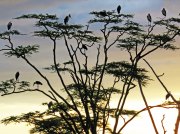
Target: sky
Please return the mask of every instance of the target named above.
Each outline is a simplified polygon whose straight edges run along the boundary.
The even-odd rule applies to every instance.
[[[121,5],[123,13],[129,13],[135,15],[135,20],[143,24],[147,24],[146,15],[151,12],[152,17],[155,21],[158,17],[162,16],[161,13],[162,8],[166,8],[168,17],[174,16],[178,16],[180,12],[179,8],[180,2],[179,0],[105,0],[37,0],[0,0],[0,32],[6,31],[6,25],[10,20],[13,24],[13,29],[17,29],[29,35],[29,36],[21,38],[17,37],[12,39],[18,44],[26,43],[35,44],[40,44],[40,52],[33,57],[31,57],[31,61],[40,68],[47,66],[51,63],[52,56],[49,53],[49,45],[48,47],[49,40],[41,40],[41,42],[38,38],[32,39],[31,33],[34,29],[32,21],[19,21],[12,18],[14,18],[23,15],[21,14],[40,13],[44,13],[55,14],[59,17],[59,21],[63,22],[64,17],[70,13],[72,17],[69,23],[76,24],[86,24],[89,18],[89,12],[97,10],[97,11],[106,9],[107,10],[115,10],[118,5]],[[167,51],[163,52],[159,51],[147,57],[147,59],[159,74],[165,73],[162,79],[165,84],[169,89],[175,96],[176,98],[180,98],[180,89],[179,91],[180,83],[180,50],[175,51],[177,52]],[[8,96],[0,97],[0,119],[7,116],[12,115],[17,115],[21,113],[25,113],[29,111],[45,109],[40,103],[50,101],[45,97],[38,93],[22,93],[24,94],[12,95]],[[36,81],[40,77],[29,67],[22,61],[16,58],[11,58],[5,57],[0,51],[0,81],[6,80],[14,77],[15,72],[20,71],[21,79],[26,79],[32,82],[36,79]],[[163,89],[158,83],[153,76],[151,77],[155,80],[150,82],[145,91],[149,104],[154,105],[163,102],[166,94]],[[0,133],[10,134],[15,131],[21,134],[28,134],[29,128],[25,124],[21,124],[21,126],[13,125],[8,126],[0,125]],[[136,90],[131,92],[127,101],[132,105],[127,107],[134,108],[143,108],[144,104],[140,99],[140,93]],[[119,50],[114,48],[112,51],[111,56],[113,60],[118,60],[118,54],[123,59],[127,58],[124,53],[119,53]],[[131,132],[144,133],[134,127],[134,130],[128,129],[123,132],[126,134],[131,134]],[[65,48],[61,47],[62,48],[57,51],[64,56],[60,59],[67,60],[67,57],[65,55]],[[153,133],[150,123],[147,123],[146,129],[148,130],[149,134]],[[7,42],[0,41],[0,50]],[[176,45],[180,45],[180,38],[177,39]],[[49,78],[53,75],[49,73],[44,72]],[[54,76],[51,81],[57,86]],[[170,133],[174,131],[172,127],[168,132]],[[147,64],[146,66],[143,62],[142,66],[147,68]],[[89,55],[94,55],[94,52],[90,52]],[[42,88],[46,88],[43,84]],[[133,125],[143,125],[141,124],[136,124]]]

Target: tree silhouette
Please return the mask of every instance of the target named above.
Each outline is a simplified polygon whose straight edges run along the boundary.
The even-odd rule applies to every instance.
[[[151,119],[156,134],[159,133],[150,110],[153,107],[150,107],[143,92],[143,88],[150,79],[145,68],[140,68],[139,63],[144,58],[159,49],[172,50],[178,49],[173,43],[176,37],[180,35],[180,29],[179,27],[180,19],[174,17],[165,19],[165,18],[155,21],[148,19],[151,24],[149,25],[141,25],[133,20],[133,15],[121,13],[119,6],[118,11],[108,11],[104,10],[100,11],[93,11],[90,13],[93,17],[86,26],[71,24],[68,21],[61,23],[55,15],[44,14],[29,14],[18,17],[15,19],[36,19],[35,27],[41,28],[37,31],[34,31],[34,36],[39,37],[47,38],[52,41],[53,49],[52,53],[53,57],[53,65],[43,68],[57,74],[59,81],[62,85],[61,90],[54,88],[50,81],[50,78],[46,77],[36,66],[29,61],[29,56],[33,55],[39,51],[39,45],[20,45],[16,47],[12,40],[12,35],[25,36],[25,35],[16,30],[6,31],[0,34],[0,38],[9,42],[9,45],[4,45],[4,48],[0,50],[6,56],[10,57],[14,56],[23,60],[43,79],[48,87],[48,91],[42,90],[38,88],[34,89],[28,81],[18,81],[18,83],[13,79],[0,82],[0,90],[2,96],[17,93],[37,91],[40,92],[52,100],[42,104],[47,105],[47,110],[43,112],[36,111],[20,115],[21,116],[12,116],[2,120],[3,123],[8,124],[12,122],[26,122],[34,125],[34,128],[29,133],[46,133],[44,134],[71,133],[77,134],[86,133],[84,134],[110,133],[114,134],[121,133],[122,129],[137,115],[143,111],[147,110]],[[130,90],[137,88],[137,84],[139,89],[146,107],[146,108],[140,111],[130,110],[124,109]],[[126,51],[129,55],[129,61],[111,61],[109,60],[111,48],[115,46],[121,51]],[[58,40],[63,40],[66,48],[69,61],[60,64],[57,55],[57,50]],[[97,52],[94,66],[89,64],[90,58],[87,52],[92,50]],[[112,107],[110,104],[114,95],[118,96],[118,103],[116,107]],[[112,85],[108,87],[104,86],[103,83],[107,77],[111,77]],[[114,118],[115,122],[114,127],[110,127],[109,120],[110,117]],[[95,31],[90,30],[90,26],[99,24],[99,29],[93,30]],[[73,81],[68,85],[63,75],[64,74]],[[155,29],[160,27],[165,30],[159,33],[155,32]],[[127,121],[125,121],[123,115],[129,115],[132,117]],[[124,125],[117,127],[120,120],[124,120]],[[178,125],[177,123],[176,134],[178,131]],[[62,90],[66,95],[61,94]],[[162,107],[165,105],[158,105]]]

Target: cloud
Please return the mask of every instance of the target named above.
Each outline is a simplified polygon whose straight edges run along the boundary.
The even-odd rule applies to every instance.
[[[1,7],[14,5],[19,4],[19,3],[27,1],[28,0],[1,0],[0,3],[0,5]]]
[[[1,21],[4,19],[6,20],[12,18],[13,18],[20,15],[29,13],[33,12],[34,13],[52,12],[51,11],[55,12],[60,5],[65,4],[71,5],[71,3],[75,2],[72,0],[43,0],[43,2],[40,0],[7,0],[1,0],[0,3],[0,9],[1,15],[0,13]],[[76,2],[79,2],[81,0],[76,0]]]
[[[43,0],[43,2],[40,0],[1,0],[0,2],[0,6],[2,7],[6,6],[8,7],[13,6],[17,6],[23,4],[27,5],[24,7],[26,8],[28,6],[32,6],[32,9],[34,5],[36,7],[38,6],[47,7],[51,7],[53,4],[53,6],[59,3],[59,4],[66,3],[74,2],[74,0]],[[76,0],[76,2],[78,1],[80,0]],[[21,8],[23,8],[22,6]]]

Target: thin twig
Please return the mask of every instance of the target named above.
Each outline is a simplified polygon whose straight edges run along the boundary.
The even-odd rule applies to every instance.
[[[164,134],[166,134],[167,131],[165,129],[164,123],[163,123],[165,118],[165,114],[164,114],[162,119],[161,122],[162,127],[164,132]]]

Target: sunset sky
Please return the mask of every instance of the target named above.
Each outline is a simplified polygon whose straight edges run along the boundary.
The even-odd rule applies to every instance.
[[[152,19],[156,20],[163,15],[161,13],[162,8],[166,8],[167,12],[167,17],[171,17],[173,16],[177,17],[180,12],[180,0],[0,0],[0,32],[4,32],[6,29],[6,25],[10,20],[13,24],[12,29],[17,29],[23,33],[29,34],[27,36],[22,38],[14,39],[15,42],[20,44],[40,44],[40,52],[34,56],[31,57],[31,61],[40,68],[46,67],[51,64],[52,55],[50,55],[48,46],[49,40],[43,40],[37,38],[33,39],[31,35],[34,28],[32,21],[21,21],[13,19],[14,18],[26,14],[34,13],[55,14],[60,18],[59,22],[63,22],[64,17],[70,13],[72,17],[69,23],[76,24],[86,24],[89,18],[89,12],[93,11],[108,10],[116,10],[117,5],[121,5],[123,14],[124,13],[134,14],[135,20],[144,25],[148,23],[146,17],[148,13],[151,13]],[[160,50],[146,58],[154,68],[158,74],[166,73],[162,78],[162,80],[170,91],[177,99],[180,98],[180,50],[174,51],[164,51]],[[18,114],[36,110],[42,110],[46,108],[41,105],[42,102],[48,102],[48,99],[39,93],[25,93],[1,97],[0,98],[0,119],[12,115],[18,115]],[[0,82],[9,79],[14,78],[14,74],[18,71],[20,72],[20,78],[30,81],[32,83],[40,78],[36,73],[21,60],[16,58],[11,58],[5,57],[0,51]],[[150,73],[154,81],[151,81],[144,90],[145,94],[150,105],[155,105],[164,102],[166,93],[159,83],[156,80],[154,76]],[[139,124],[135,121],[124,130],[124,134],[139,134],[143,134],[146,132],[140,129],[143,124],[147,134],[153,134],[154,132],[147,114],[143,113],[142,118],[139,117]],[[140,109],[145,107],[138,89],[136,89],[129,94],[127,105],[128,104],[127,108],[135,108]],[[19,125],[11,125],[5,126],[0,124],[0,133],[5,134],[11,134],[15,132],[19,134],[28,134],[29,128],[23,124]],[[118,60],[119,56],[122,60],[128,58],[118,49],[113,47],[111,56],[113,60]],[[158,127],[162,130],[160,122],[162,118],[162,115],[169,112],[159,109],[158,112],[154,110],[155,116],[159,123]],[[67,59],[63,46],[58,52],[65,55],[60,59]],[[168,130],[167,134],[172,134],[174,126],[170,126]],[[0,40],[0,50],[7,43]],[[175,121],[175,117],[167,116],[167,120]],[[176,44],[180,46],[180,36],[176,40]],[[142,62],[142,66],[150,70],[147,65]],[[56,87],[57,86],[56,82],[53,76],[52,81]],[[52,74],[45,71],[44,71],[50,78]],[[169,114],[175,115],[176,111],[173,111]],[[95,55],[92,51],[89,55]],[[44,84],[41,88],[47,88]]]

